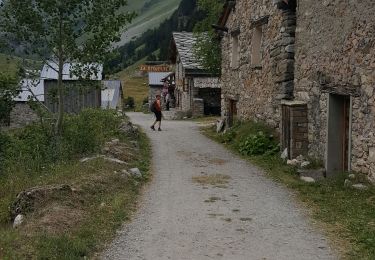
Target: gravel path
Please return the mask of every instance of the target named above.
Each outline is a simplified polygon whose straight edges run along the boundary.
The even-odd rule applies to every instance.
[[[145,259],[149,260],[164,259],[180,260],[185,259],[223,259],[227,260],[274,259],[336,259],[325,238],[311,227],[300,208],[295,203],[292,195],[283,188],[266,178],[260,170],[229,152],[219,145],[200,134],[198,126],[194,122],[171,121],[163,121],[163,132],[152,132],[149,128],[153,116],[136,113],[129,113],[131,120],[142,127],[151,139],[154,153],[153,162],[154,180],[147,189],[140,209],[134,220],[119,233],[117,238],[102,256],[103,259]],[[218,187],[210,185],[202,185],[193,181],[193,177],[202,176],[210,176],[215,174],[230,176],[229,183]]]

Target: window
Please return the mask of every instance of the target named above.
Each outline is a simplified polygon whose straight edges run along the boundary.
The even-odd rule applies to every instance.
[[[232,35],[232,50],[231,63],[231,67],[234,68],[238,68],[239,64],[240,49],[239,46],[238,34],[234,35]]]
[[[261,65],[262,57],[262,52],[261,48],[262,40],[262,25],[260,25],[255,27],[254,26],[252,39],[251,46],[252,44],[251,53],[251,64],[254,66],[259,66]]]

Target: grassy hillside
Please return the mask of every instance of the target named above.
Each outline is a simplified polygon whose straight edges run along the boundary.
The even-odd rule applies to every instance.
[[[121,46],[128,42],[132,39],[141,35],[141,34],[149,29],[155,28],[161,24],[164,20],[170,17],[177,8],[181,0],[136,0],[131,0],[126,8],[126,10],[134,11],[138,13],[137,17],[124,33],[121,40],[117,45]],[[144,9],[142,8],[146,2],[152,2],[156,2],[148,7],[150,8]]]
[[[139,66],[147,60],[144,58],[131,66],[119,72],[112,76],[112,78],[121,80],[123,84],[124,96],[125,98],[129,97],[133,97],[135,100],[135,105],[137,110],[141,109],[143,101],[148,95],[148,78],[147,74],[143,75],[139,75]]]

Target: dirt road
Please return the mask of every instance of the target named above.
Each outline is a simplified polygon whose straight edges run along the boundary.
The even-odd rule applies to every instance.
[[[139,212],[131,223],[118,233],[118,237],[103,255],[103,259],[145,259],[149,260],[162,259],[180,260],[185,259],[223,259],[227,260],[274,259],[336,259],[325,238],[314,229],[295,202],[292,195],[279,185],[266,178],[260,170],[229,152],[219,145],[200,134],[199,129],[194,122],[170,121],[163,122],[163,132],[154,132],[149,129],[152,120],[151,116],[138,113],[129,113],[131,120],[142,127],[151,139],[153,147],[153,167],[154,179],[146,191]]]

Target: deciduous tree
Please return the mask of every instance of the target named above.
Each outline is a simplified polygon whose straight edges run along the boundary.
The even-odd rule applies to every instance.
[[[104,62],[105,56],[111,49],[112,44],[120,39],[121,33],[125,26],[133,20],[135,13],[123,11],[127,4],[127,0],[2,0],[0,18],[0,31],[7,32],[8,36],[18,40],[22,45],[25,52],[36,54],[49,66],[58,73],[58,113],[56,121],[56,133],[61,134],[64,116],[63,85],[63,67],[66,62],[75,62],[81,65]],[[84,76],[89,78],[98,72],[98,68],[94,66],[86,66]],[[82,77],[82,72],[78,67],[74,74]],[[50,66],[52,61],[57,66]]]
[[[213,29],[211,24],[216,24],[222,11],[223,7],[223,0],[198,0],[198,9],[206,14],[206,18],[196,24],[194,28],[194,33],[195,31],[197,37],[197,41],[194,48],[195,55],[200,58],[202,64],[204,68],[213,74],[220,74],[221,68],[221,50],[219,38]]]

